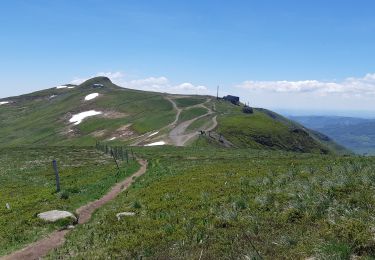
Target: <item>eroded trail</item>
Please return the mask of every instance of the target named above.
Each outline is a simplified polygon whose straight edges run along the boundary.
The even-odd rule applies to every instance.
[[[39,259],[48,254],[52,250],[62,245],[65,241],[65,237],[71,230],[60,230],[54,232],[47,237],[40,240],[30,245],[25,248],[15,252],[7,256],[0,257],[1,260],[11,260],[35,259]],[[123,191],[127,189],[136,179],[133,177],[138,177],[142,175],[146,172],[147,168],[147,161],[139,159],[138,162],[140,163],[141,167],[137,172],[127,178],[123,181],[118,183],[105,195],[101,198],[95,201],[89,203],[83,206],[76,210],[76,212],[78,215],[78,224],[83,224],[89,221],[94,211],[115,198]]]
[[[173,101],[170,97],[166,97],[167,100],[171,102],[173,106],[176,111],[176,115],[175,120],[168,126],[175,126],[179,119],[180,115],[182,111],[182,109],[178,108],[178,107],[174,100]]]
[[[207,99],[207,101],[201,104],[189,107],[189,108],[196,107],[202,107],[208,110],[206,114],[199,116],[190,120],[185,121],[179,124],[173,128],[169,134],[169,138],[173,143],[174,145],[179,146],[184,146],[188,141],[197,136],[198,136],[198,132],[197,131],[192,133],[186,133],[187,128],[195,121],[207,116],[214,114],[215,112],[211,109],[203,105],[211,100]],[[217,121],[216,119],[217,115],[212,118],[212,124],[209,128],[203,129],[201,130],[209,131],[213,130],[217,125]]]
[[[195,121],[199,119],[209,115],[213,113],[212,112],[208,112],[208,113],[184,122],[183,122],[178,125],[170,132],[169,137],[173,142],[175,146],[183,146],[192,138],[199,134],[196,132],[187,134],[185,133],[187,128]]]
[[[173,108],[176,112],[175,120],[169,124],[158,130],[154,131],[159,134],[157,139],[161,140],[165,140],[169,144],[177,146],[183,146],[194,137],[198,136],[199,132],[187,132],[188,127],[197,120],[215,114],[215,103],[212,109],[204,105],[212,100],[209,98],[205,101],[199,104],[194,105],[182,108],[179,108],[173,98],[167,96],[164,98],[173,104]],[[193,108],[196,108],[199,107],[207,109],[207,113],[203,115],[195,117],[195,118],[181,122],[179,122],[182,111]],[[155,136],[150,134],[149,132],[135,141],[131,145],[133,146],[145,144],[147,141],[150,142],[150,139],[154,139],[154,141]],[[216,128],[217,124],[216,115],[211,119],[213,123],[208,126],[209,122],[201,129],[206,131],[210,131]]]
[[[93,212],[108,202],[114,199],[120,193],[124,190],[128,188],[135,180],[134,178],[142,175],[146,172],[147,166],[147,161],[139,159],[138,162],[140,163],[141,167],[138,171],[131,176],[127,178],[123,181],[119,183],[118,183],[114,186],[112,188],[108,193],[101,198],[95,201],[89,203],[77,209],[76,212],[79,216],[78,220],[78,224],[83,224],[87,222],[91,217]]]

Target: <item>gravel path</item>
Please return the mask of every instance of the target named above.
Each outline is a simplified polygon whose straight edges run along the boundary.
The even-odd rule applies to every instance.
[[[25,248],[15,252],[7,256],[1,257],[0,256],[0,260],[12,260],[35,259],[39,259],[48,254],[48,252],[64,244],[65,240],[65,236],[71,231],[69,230],[60,230],[54,232],[47,237],[40,240],[36,242],[31,244]],[[112,187],[112,189],[105,195],[101,198],[95,201],[89,203],[83,206],[76,210],[78,216],[78,224],[82,224],[87,223],[90,219],[94,211],[115,198],[123,191],[129,187],[136,179],[133,177],[138,177],[142,175],[146,172],[147,166],[147,161],[139,159],[138,161],[142,167],[138,171],[128,178]]]
[[[183,146],[190,140],[195,137],[200,133],[196,132],[190,133],[185,133],[187,128],[195,121],[206,116],[214,114],[214,112],[203,104],[200,104],[193,106],[187,108],[196,107],[202,107],[207,109],[209,111],[205,114],[197,117],[183,122],[174,127],[169,134],[169,138],[175,146]],[[213,125],[206,129],[202,129],[202,130],[209,131],[213,130],[217,125],[217,115],[212,118]],[[205,103],[209,101],[209,99],[205,102]]]

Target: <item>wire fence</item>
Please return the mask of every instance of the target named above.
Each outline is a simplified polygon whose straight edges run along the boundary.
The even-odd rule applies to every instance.
[[[108,144],[100,143],[102,142],[97,141],[95,146],[97,150],[101,151],[102,152],[113,157],[117,165],[117,160],[120,160],[129,163],[130,160],[136,160],[136,156],[134,152],[131,148],[120,146],[108,146]]]

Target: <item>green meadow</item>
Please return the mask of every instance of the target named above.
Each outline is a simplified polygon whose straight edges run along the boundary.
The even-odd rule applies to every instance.
[[[28,244],[59,228],[65,227],[68,223],[63,222],[52,224],[45,223],[37,218],[37,214],[42,212],[56,209],[74,212],[78,207],[101,197],[118,181],[135,172],[138,167],[138,163],[131,160],[129,164],[120,161],[121,171],[117,170],[113,158],[90,147],[85,148],[69,147],[45,147],[43,148],[8,148],[0,150],[0,181],[1,185],[0,194],[0,255],[7,254]],[[53,159],[57,160],[60,177],[61,191],[57,193],[54,171],[52,165]],[[6,204],[10,205],[10,209],[6,208]]]
[[[149,160],[149,170],[128,191],[97,211],[89,223],[78,227],[70,233],[64,246],[49,254],[49,259],[64,258],[92,259],[113,258],[138,259],[144,258],[157,259],[301,259],[311,257],[322,259],[348,259],[355,256],[365,259],[374,255],[375,249],[373,216],[375,201],[374,195],[375,183],[375,159],[367,157],[346,157],[330,155],[308,154],[242,149],[229,149],[157,147],[153,148],[138,148],[136,153]],[[118,220],[115,214],[126,211],[135,212],[136,216]]]

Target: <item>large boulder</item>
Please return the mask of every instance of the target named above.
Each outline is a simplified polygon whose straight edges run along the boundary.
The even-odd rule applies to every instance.
[[[44,212],[37,215],[38,217],[39,218],[45,221],[50,222],[55,222],[59,220],[64,219],[70,218],[75,221],[77,221],[77,218],[71,213],[67,211],[53,210],[45,212]]]

